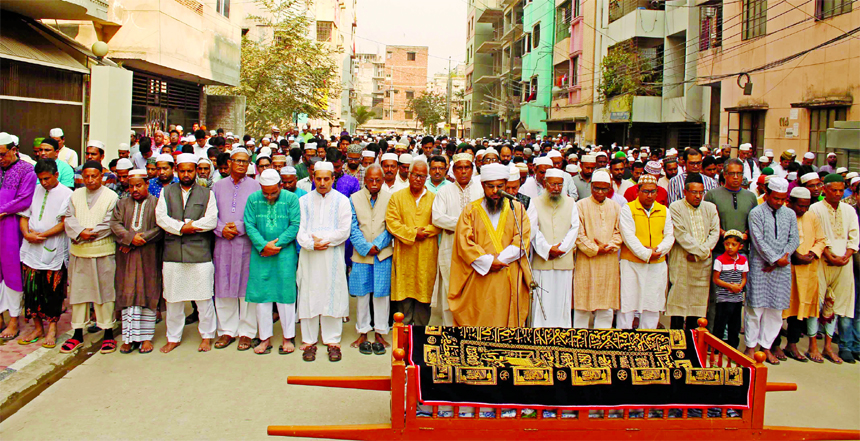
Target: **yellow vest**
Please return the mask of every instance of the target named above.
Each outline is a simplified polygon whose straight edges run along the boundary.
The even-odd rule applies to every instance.
[[[667,216],[667,211],[664,205],[654,202],[649,216],[637,198],[633,201],[627,204],[631,211],[636,229],[636,236],[643,246],[648,247],[656,247],[663,241],[663,232]],[[625,244],[622,248],[620,258],[630,261],[641,263],[659,263],[665,261],[665,255],[656,261],[646,262],[636,257]]]
[[[71,198],[71,202],[75,209],[75,217],[84,228],[92,228],[102,221],[107,213],[111,203],[117,201],[117,196],[115,192],[106,188],[102,192],[91,208],[87,205],[87,188],[80,188],[75,190]],[[103,257],[115,254],[115,243],[112,233],[102,239],[70,245],[70,253],[76,257],[89,258]]]

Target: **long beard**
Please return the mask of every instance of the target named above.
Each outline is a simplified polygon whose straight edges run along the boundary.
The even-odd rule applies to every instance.
[[[493,199],[486,197],[484,197],[487,209],[490,214],[495,214],[501,211],[504,202],[504,198]]]
[[[558,205],[560,203],[561,199],[561,195],[559,194],[555,195],[551,194],[549,194],[548,198],[550,202],[554,205]]]

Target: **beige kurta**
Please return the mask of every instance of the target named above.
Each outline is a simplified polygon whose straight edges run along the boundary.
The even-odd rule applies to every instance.
[[[452,256],[454,245],[454,232],[461,214],[466,205],[483,197],[483,191],[479,182],[472,181],[463,189],[458,183],[448,184],[441,188],[436,194],[433,205],[433,224],[443,230],[440,236],[438,258],[438,267],[435,280],[433,301],[430,307],[435,307],[438,301],[444,309],[449,310],[447,306],[447,295],[450,282],[450,275]]]
[[[528,217],[520,203],[515,201],[516,213],[505,203],[495,225],[479,200],[467,205],[457,223],[451,267],[448,301],[456,326],[519,327],[524,325],[529,311],[529,285],[532,279],[523,249],[528,250],[531,229]],[[522,256],[510,262],[508,267],[481,275],[472,264],[488,254],[507,264],[504,255],[509,255],[513,246]],[[522,248],[516,220],[521,220],[524,239]]]
[[[395,238],[392,265],[391,301],[400,301],[410,298],[426,304],[431,303],[437,265],[438,241],[436,237],[442,230],[432,225],[432,207],[435,195],[425,189],[417,203],[408,187],[394,193],[390,200],[386,214],[386,227]],[[418,228],[423,228],[428,235],[424,240],[416,241]]]
[[[843,256],[848,249],[858,251],[858,238],[860,234],[858,230],[858,218],[854,208],[844,203],[839,203],[838,209],[834,209],[825,201],[820,201],[810,206],[810,211],[818,216],[825,234],[827,247],[831,253],[837,256]],[[851,260],[845,266],[832,266],[823,261],[819,266],[819,288],[821,295],[826,295],[827,290],[832,290],[834,299],[833,312],[839,316],[854,317],[855,304],[853,269]]]
[[[819,312],[819,279],[818,275],[819,259],[815,259],[809,264],[805,265],[791,264],[792,276],[791,301],[789,309],[783,310],[783,319],[794,316],[801,320],[808,317],[817,317]],[[825,247],[826,239],[820,221],[815,213],[808,212],[797,219],[800,243],[796,252],[803,255],[811,251],[820,259]]]
[[[620,308],[620,276],[619,257],[617,252],[599,255],[596,240],[603,244],[608,244],[619,250],[623,241],[619,226],[620,206],[608,198],[600,204],[591,196],[577,202],[580,224],[577,241],[576,269],[574,275],[573,298],[573,309],[587,311],[611,309],[616,310]]]
[[[704,201],[696,208],[687,203],[684,198],[671,204],[669,210],[674,229],[675,244],[669,254],[668,265],[671,287],[668,294],[665,315],[685,317],[694,316],[705,317],[707,313],[710,283],[712,274],[712,251],[719,239],[719,219],[716,207],[713,203]],[[687,256],[691,254],[695,256],[694,262],[687,261]]]
[[[115,274],[116,266],[114,254],[98,257],[80,257],[70,254],[68,274],[70,284],[69,295],[69,304],[94,303],[99,305],[115,301]],[[110,228],[109,222],[117,202],[115,192],[103,186],[94,192],[82,189],[77,191],[86,191],[87,206],[91,209],[102,195],[113,198],[111,203],[107,206],[101,222],[91,229],[97,236],[90,242],[100,240],[113,234]],[[77,243],[81,232],[87,229],[78,221],[76,208],[71,201],[65,214],[65,231],[73,243]]]

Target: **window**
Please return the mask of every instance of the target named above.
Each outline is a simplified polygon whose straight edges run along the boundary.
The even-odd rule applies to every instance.
[[[570,1],[567,1],[556,9],[555,40],[557,42],[569,37],[571,36],[570,32],[572,7]]]
[[[743,4],[742,21],[743,19],[742,39],[745,40],[759,37],[766,34],[767,0],[742,0]]]
[[[409,120],[413,119],[413,112],[411,111],[405,111],[405,119]]]
[[[582,15],[581,10],[581,4],[580,0],[573,0],[572,3],[572,17],[578,17]]]
[[[317,41],[324,42],[331,42],[332,38],[333,22],[319,21],[317,23]]]
[[[723,18],[722,13],[722,4],[719,5],[702,7],[702,14],[700,18],[700,31],[699,50],[702,51],[721,46]]]
[[[391,94],[391,91],[390,90],[386,90],[385,92],[385,96],[386,98],[390,98]]]
[[[386,109],[384,111],[384,116],[385,118],[389,118],[390,116],[390,110]]]
[[[416,61],[416,52],[407,52],[407,61]]]
[[[570,85],[575,86],[579,85],[579,66],[580,56],[578,55],[573,57],[571,61],[571,74]]]
[[[532,42],[532,47],[537,50],[540,40],[540,23],[538,23],[533,27],[532,38],[531,36]]]
[[[406,91],[406,99],[414,99],[414,91]]]
[[[522,54],[526,54],[531,52],[531,33],[525,33],[521,41],[522,43]]]
[[[826,107],[824,108],[813,108],[809,109],[810,121],[809,146],[808,151],[812,152],[816,154],[816,164],[825,164],[825,155],[831,151],[826,150],[826,129],[834,127],[834,121],[846,121],[848,107]]]
[[[822,20],[843,14],[848,13],[852,11],[852,5],[853,1],[849,0],[816,0],[816,18]]]
[[[739,112],[729,112],[729,138],[733,145],[739,145],[744,143],[748,143],[752,144],[754,151],[763,151],[764,145],[765,121],[766,111],[739,111]]]
[[[392,52],[388,51],[390,52],[387,52],[387,59],[391,59],[392,57]]]
[[[230,0],[216,0],[216,11],[225,17],[229,17],[230,4]],[[850,10],[850,2],[849,4],[849,12]]]

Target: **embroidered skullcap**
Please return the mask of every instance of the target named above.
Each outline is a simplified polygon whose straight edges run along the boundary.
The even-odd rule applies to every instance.
[[[281,181],[279,173],[274,169],[265,169],[260,175],[258,179],[259,184],[262,186],[280,185]]]
[[[231,151],[230,156],[231,158],[236,155],[241,153],[250,156],[250,154],[247,149],[240,147],[236,147],[238,148],[235,148]]]
[[[334,169],[332,162],[322,161],[316,163],[314,169],[315,173],[317,171],[328,171],[333,173]]]
[[[551,150],[551,151],[547,153],[546,157],[551,159],[556,157],[561,158],[562,156],[560,152],[556,150]]]
[[[534,160],[534,163],[535,167],[542,166],[548,166],[552,167],[553,165],[552,160],[547,156],[543,156],[545,157],[540,157]]]
[[[103,169],[102,164],[99,162],[94,160],[90,160],[85,162],[82,167],[82,171],[88,169],[95,169],[99,171],[100,173]]]
[[[581,162],[586,163],[596,163],[596,155],[588,154],[581,158]]]
[[[837,174],[847,173],[848,171],[849,170],[845,167],[838,167],[836,171]]]
[[[121,158],[117,161],[116,168],[118,170],[130,170],[133,168],[133,164],[129,159],[125,158]]]
[[[363,152],[362,151],[362,146],[359,144],[350,144],[347,149],[347,153],[355,154]]]
[[[575,164],[569,164],[565,167],[565,171],[569,173],[579,173],[581,170],[579,166]]]
[[[733,237],[738,239],[739,241],[743,242],[743,233],[738,230],[734,229],[730,229],[724,233],[724,239],[729,237]]]
[[[795,186],[790,193],[790,197],[794,198],[805,199],[811,199],[811,192],[807,188],[799,186]]]
[[[553,168],[546,171],[545,178],[564,178],[564,172],[563,171],[558,169]]]
[[[800,177],[800,183],[803,184],[815,179],[820,179],[820,176],[815,172],[810,172],[805,174]]]
[[[403,153],[405,154],[401,154],[398,158],[398,162],[402,164],[411,164],[413,160],[412,155],[407,153]]]
[[[183,153],[178,155],[176,160],[176,164],[190,163],[197,164],[198,157],[195,155],[191,153]]]
[[[472,162],[472,155],[466,152],[462,152],[464,153],[458,153],[453,156],[452,163],[453,164],[460,161],[466,161],[470,163]]]
[[[784,151],[780,156],[780,158],[781,160],[786,159],[792,159],[793,157],[793,156],[790,152],[786,151]]]
[[[380,160],[380,164],[381,163],[385,161],[392,160],[396,162],[398,161],[398,157],[396,153],[386,153],[384,154],[383,154]]]
[[[129,178],[136,177],[140,177],[145,179],[149,176],[148,175],[147,171],[144,169],[135,169],[129,171],[128,176]]]
[[[63,137],[64,135],[64,131],[60,128],[54,128],[50,130],[49,135],[51,137]]]
[[[825,184],[843,182],[844,178],[838,173],[831,173],[826,176],[825,177],[823,181]]]
[[[776,176],[772,176],[768,183],[768,188],[772,191],[779,193],[784,193],[788,191],[788,187],[789,183],[786,179]]]
[[[645,168],[645,172],[648,174],[660,174],[662,170],[662,166],[660,162],[656,161],[650,161],[646,163]]]
[[[130,148],[128,144],[126,143],[120,143],[118,149],[118,151],[130,151]]]
[[[657,178],[654,176],[650,174],[646,174],[639,177],[638,184],[641,188],[642,185],[649,184],[657,184]]]
[[[316,150],[317,146],[317,143],[306,143],[304,149],[305,150]]]
[[[280,173],[282,175],[297,175],[297,172],[294,166],[285,166],[281,168]]]
[[[365,150],[361,152],[361,156],[364,157],[369,157],[374,158],[375,156],[374,152],[370,150]]]
[[[286,155],[285,155],[277,154],[279,155],[274,155],[272,156],[272,160],[273,162],[277,161],[281,161],[286,162]]]
[[[166,162],[173,163],[175,162],[173,156],[169,154],[160,154],[156,157],[155,162]]]
[[[806,152],[803,157],[806,159],[815,159],[815,154],[812,152]]]
[[[520,179],[520,174],[519,169],[515,168],[517,167],[513,167],[510,169],[510,173],[507,180],[510,182],[519,181]]]
[[[509,167],[498,163],[494,163],[486,165],[481,168],[481,174],[480,178],[482,182],[498,180],[507,180],[510,175],[510,171]]]
[[[598,182],[603,183],[611,183],[611,178],[609,172],[604,169],[599,169],[601,170],[595,171],[592,175],[592,183]]]

